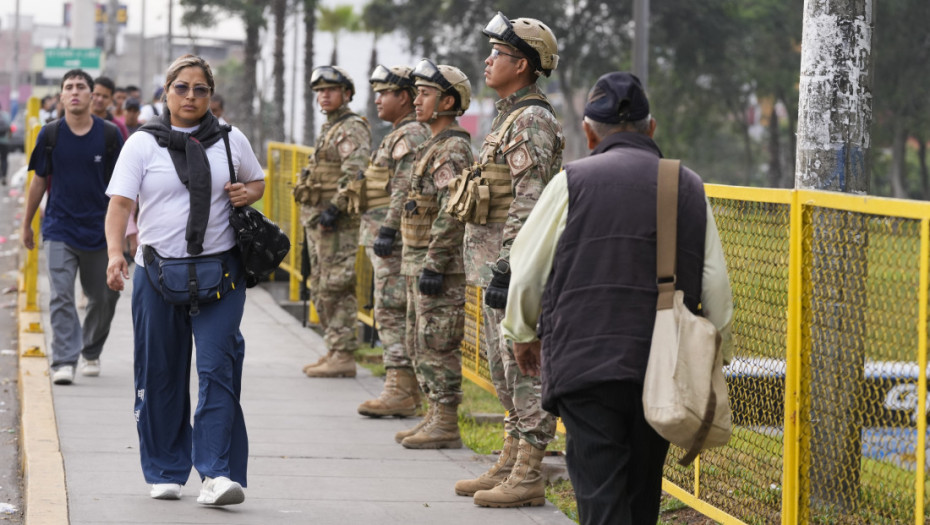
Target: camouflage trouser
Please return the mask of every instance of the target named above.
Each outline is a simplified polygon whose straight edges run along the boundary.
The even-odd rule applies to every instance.
[[[378,335],[383,345],[383,361],[385,368],[412,368],[412,362],[405,348],[406,311],[407,307],[406,286],[406,279],[400,272],[402,259],[400,250],[395,249],[391,256],[384,258],[375,255],[371,247],[366,247],[366,252],[372,264],[374,277],[374,317],[378,326]]]
[[[358,348],[357,331],[357,316],[356,275],[355,268],[358,246],[357,242],[359,224],[357,218],[340,216],[334,229],[330,231],[321,231],[315,220],[305,224],[305,228],[311,265],[310,288],[310,297],[319,315],[324,332],[324,339],[327,349],[339,352],[353,352]]]
[[[462,274],[444,275],[443,291],[441,295],[427,296],[419,293],[417,276],[406,276],[407,296],[406,338],[408,351],[413,361],[418,381],[431,402],[449,405],[459,405],[462,400],[461,344],[464,334],[465,279]]]
[[[484,330],[490,373],[499,399],[508,413],[505,419],[505,431],[516,439],[524,439],[538,448],[543,448],[554,438],[556,427],[556,418],[541,407],[541,385],[540,378],[522,374],[515,359],[511,343],[501,337],[500,324],[504,315],[504,310],[491,308],[481,304],[484,317]]]

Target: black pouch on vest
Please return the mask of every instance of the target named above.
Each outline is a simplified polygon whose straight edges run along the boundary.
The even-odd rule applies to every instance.
[[[191,317],[199,315],[199,305],[219,301],[226,293],[235,288],[234,280],[231,276],[224,260],[226,254],[185,258],[165,258],[159,255],[155,249],[145,244],[143,248],[144,269],[150,282],[168,304],[175,305],[189,305]]]

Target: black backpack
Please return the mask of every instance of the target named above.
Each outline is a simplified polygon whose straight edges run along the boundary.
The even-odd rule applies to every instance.
[[[119,139],[121,137],[119,129],[116,125],[109,121],[103,120],[104,126],[105,148],[105,183],[109,184],[115,165],[120,147]],[[64,119],[58,119],[47,124],[45,136],[46,173],[53,173],[52,166],[52,153],[57,141],[57,135]],[[35,167],[30,165],[29,170]]]

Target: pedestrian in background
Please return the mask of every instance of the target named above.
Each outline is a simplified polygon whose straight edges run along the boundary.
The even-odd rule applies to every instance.
[[[136,254],[132,296],[134,338],[135,410],[143,474],[154,499],[178,499],[193,465],[204,483],[197,502],[207,505],[241,504],[247,480],[248,443],[240,396],[245,343],[240,330],[246,292],[245,279],[229,218],[231,208],[252,204],[264,195],[264,173],[246,137],[235,127],[227,134],[207,108],[215,85],[210,65],[202,58],[187,54],[175,60],[166,72],[167,109],[130,138],[107,191],[112,197],[106,224],[109,261],[106,270],[107,285],[121,291],[129,275],[123,247],[127,221],[137,197],[139,205],[139,241],[144,247]],[[207,256],[219,257],[232,285],[216,302],[194,306],[169,304],[147,274],[147,268],[156,272],[157,258],[181,258],[193,265]],[[191,426],[190,365],[195,341],[198,399]],[[235,169],[238,183],[230,183],[230,169]]]
[[[406,313],[407,303],[405,279],[401,273],[402,243],[397,233],[400,227],[400,219],[409,189],[417,147],[430,137],[429,128],[416,120],[413,103],[416,93],[410,66],[396,66],[389,68],[379,64],[372,73],[369,80],[373,89],[379,118],[392,124],[392,129],[380,143],[365,174],[364,182],[355,198],[363,209],[358,243],[365,248],[373,268],[374,290],[374,315],[383,349],[383,361],[386,371],[385,387],[378,397],[364,402],[357,408],[360,414],[373,417],[390,416],[413,416],[419,406],[419,387],[410,354],[405,345]]]
[[[115,119],[125,124],[125,101],[129,98],[125,87],[116,86],[112,98],[112,112]]]
[[[313,152],[294,189],[295,199],[299,205],[310,257],[310,294],[321,321],[327,353],[315,363],[306,365],[302,371],[309,377],[356,377],[354,354],[358,347],[357,332],[357,308],[355,263],[358,249],[359,215],[349,208],[349,200],[345,190],[350,182],[363,178],[371,147],[370,127],[366,120],[352,111],[348,105],[355,93],[354,82],[343,69],[335,66],[320,66],[311,74],[311,88],[316,93],[320,109],[326,116]]]
[[[129,134],[132,134],[140,128],[142,124],[139,120],[140,112],[140,100],[133,98],[128,98],[125,103],[125,112],[124,110],[125,119],[124,123]]]
[[[459,125],[457,118],[469,107],[471,95],[469,80],[460,69],[423,59],[415,68],[413,74],[418,93],[414,103],[417,120],[430,126],[431,137],[418,148],[409,192],[402,217],[403,257],[401,270],[407,285],[407,303],[406,346],[413,359],[419,383],[429,400],[429,409],[425,418],[413,428],[397,433],[394,438],[406,448],[421,449],[462,448],[456,410],[462,401],[461,343],[464,333],[465,278],[462,245],[464,225],[446,211],[450,191],[449,185],[456,175],[474,162],[469,133]]]
[[[139,118],[140,122],[144,123],[149,121],[160,115],[164,112],[164,102],[163,100],[165,91],[163,87],[159,86],[154,91],[151,101],[141,108],[141,113]]]
[[[128,138],[129,134],[128,130],[123,122],[115,118],[110,109],[113,103],[113,94],[115,91],[115,84],[109,77],[101,76],[94,79],[94,89],[91,108],[94,115],[110,122],[117,126],[124,141]]]
[[[506,305],[510,272],[509,260],[512,243],[549,180],[561,169],[564,140],[561,127],[548,100],[536,83],[537,79],[551,74],[558,62],[556,37],[548,27],[537,19],[519,18],[511,21],[499,12],[482,32],[489,38],[490,54],[485,60],[485,83],[501,97],[496,106],[498,113],[483,144],[476,168],[462,177],[478,179],[478,183],[491,189],[486,203],[478,203],[466,217],[464,244],[468,284],[485,289],[481,310],[489,369],[497,396],[507,414],[504,421],[505,438],[498,462],[478,478],[456,482],[455,493],[474,497],[475,504],[492,507],[540,506],[545,504],[545,482],[540,467],[547,446],[555,437],[556,419],[541,407],[539,378],[520,373],[511,346],[501,335],[499,326]]]
[[[62,79],[60,103],[65,112],[63,120],[42,127],[27,168],[36,172],[27,194],[22,236],[23,245],[29,250],[36,248],[32,221],[47,190],[48,194],[41,230],[48,267],[52,340],[52,382],[61,385],[72,384],[79,359],[82,375],[93,377],[101,374],[100,356],[109,331],[119,293],[108,288],[105,281],[107,260],[104,220],[109,200],[105,192],[109,176],[123,142],[112,124],[91,114],[91,102],[94,82],[85,71],[78,69],[66,72]],[[75,302],[75,280],[79,273],[82,291],[88,300],[82,325]],[[105,126],[110,126],[118,147],[112,152],[107,151]],[[51,132],[56,135],[55,144],[50,153],[46,147]]]
[[[228,123],[223,117],[225,110],[225,102],[223,97],[218,94],[214,94],[211,100],[210,108],[215,117],[217,118],[221,125],[227,125]]]
[[[0,185],[7,185],[8,163],[8,155],[10,147],[11,129],[11,118],[10,114],[2,109],[0,105]]]
[[[542,407],[561,417],[567,431],[567,464],[582,524],[655,524],[658,518],[662,475],[668,444],[644,419],[642,399],[643,384],[656,313],[656,232],[658,164],[662,154],[653,139],[656,126],[640,81],[632,74],[617,71],[600,77],[588,96],[582,124],[592,156],[572,162],[549,183],[517,237],[511,252],[511,280],[502,331],[514,344],[515,357],[523,373],[542,376]],[[721,333],[724,356],[731,354],[732,299],[722,246],[700,176],[682,166],[678,181],[677,288],[684,291],[687,308],[708,318]]]

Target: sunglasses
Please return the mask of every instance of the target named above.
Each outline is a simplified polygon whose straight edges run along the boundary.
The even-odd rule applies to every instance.
[[[210,96],[210,89],[208,86],[198,85],[192,88],[188,85],[183,83],[174,83],[172,86],[175,93],[179,96],[186,97],[189,91],[193,88],[193,94],[195,98],[205,98]]]

